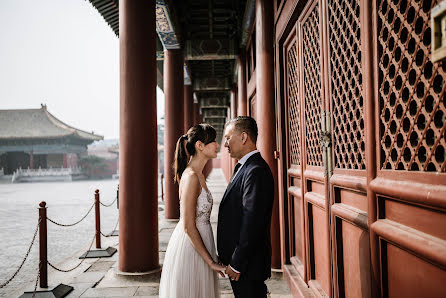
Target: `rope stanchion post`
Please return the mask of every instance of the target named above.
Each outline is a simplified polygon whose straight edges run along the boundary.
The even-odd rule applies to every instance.
[[[99,191],[97,188],[95,191],[95,214],[96,234],[96,248],[99,249],[101,248],[101,237],[100,218],[100,196]]]
[[[160,179],[161,196],[162,201],[164,201],[164,197],[163,182],[164,176],[162,173]]]
[[[40,225],[39,230],[39,252],[40,264],[39,268],[40,272],[40,288],[48,288],[48,278],[47,255],[47,211],[46,202],[42,201],[39,205],[39,221]]]
[[[100,206],[101,204],[107,207],[112,206],[113,202],[109,205],[105,205],[100,202],[100,195],[99,190],[95,190],[95,200],[94,204],[95,208],[95,223],[96,229],[95,233],[96,243],[96,250],[89,250],[80,257],[80,259],[91,258],[111,257],[115,252],[116,254],[117,249],[113,247],[109,247],[105,249],[101,249],[101,235],[102,235],[100,227]]]
[[[119,185],[118,183],[117,190],[117,196],[116,194],[117,202],[117,209],[119,209]]]
[[[73,287],[63,284],[59,284],[58,286],[49,288],[48,283],[48,268],[47,241],[47,211],[46,202],[42,201],[39,205],[39,223],[38,227],[39,233],[39,268],[35,284],[33,291],[28,292],[24,292],[19,298],[34,298],[37,294],[39,298],[40,297],[64,297],[73,291]],[[40,287],[47,290],[37,290],[37,286],[38,282]]]

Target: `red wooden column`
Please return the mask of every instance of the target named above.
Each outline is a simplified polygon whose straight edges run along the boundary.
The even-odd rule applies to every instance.
[[[178,138],[185,133],[184,128],[183,96],[184,90],[183,58],[181,49],[176,49],[172,50],[165,50],[164,67],[164,84],[165,106],[165,115],[164,158],[165,162],[164,166],[165,170],[165,219],[179,219],[179,208],[178,185],[174,183],[174,176],[172,166],[174,162],[174,154]]]
[[[237,117],[237,90],[236,86],[233,86],[232,90],[231,88],[230,101],[230,110],[231,114],[230,115],[231,119],[235,119],[233,118]],[[233,170],[234,169],[237,162],[237,160],[233,158],[229,157],[230,163],[230,170],[231,174]]]
[[[197,116],[199,123],[203,123],[203,116],[200,110],[200,106],[198,109]]]
[[[231,88],[230,99],[230,106],[231,116],[230,114],[231,119],[235,118],[237,115],[237,94],[236,90],[237,90],[235,86],[233,86],[232,90]]]
[[[152,113],[156,110],[156,41],[155,18],[155,0],[121,0],[119,5],[120,47],[120,192],[120,202],[119,215],[120,219],[119,236],[119,270],[123,272],[146,272],[159,269],[158,228],[158,201],[157,190],[158,186],[157,159],[157,124],[156,115]]]
[[[194,103],[193,106],[193,125],[196,125],[200,123],[199,120],[199,105],[198,103]]]
[[[68,168],[68,154],[64,153],[66,154],[63,154],[63,168]]]
[[[30,151],[30,166],[29,164],[30,169],[34,169],[34,158],[33,151]]]
[[[256,91],[257,121],[259,132],[259,137],[257,143],[258,148],[271,169],[275,180],[275,194],[271,227],[272,261],[272,268],[279,269],[281,265],[279,220],[279,201],[277,187],[277,163],[274,157],[274,150],[276,150],[275,112],[274,89],[274,75],[273,26],[273,6],[272,1],[262,0],[256,0]]]
[[[194,111],[193,94],[193,90],[192,85],[184,85],[184,133],[186,133],[188,129],[194,125]]]
[[[238,72],[238,78],[237,111],[237,115],[240,116],[246,116],[247,114],[247,97],[246,74],[246,63],[245,52],[241,51],[238,58],[237,62]]]

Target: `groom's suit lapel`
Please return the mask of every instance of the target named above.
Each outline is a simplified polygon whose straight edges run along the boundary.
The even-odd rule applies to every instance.
[[[256,153],[248,159],[245,163],[240,169],[233,181],[229,184],[223,196],[222,200],[220,204],[221,205],[224,203],[233,187],[237,184],[238,180],[242,177],[244,172],[247,168],[250,162],[251,162],[258,157],[256,155],[260,153]]]
[[[245,171],[246,167],[246,162],[240,169],[233,181],[229,184],[225,192],[222,200],[220,204],[222,205],[225,201],[229,195],[231,190],[236,184],[241,177],[243,176],[243,172]]]

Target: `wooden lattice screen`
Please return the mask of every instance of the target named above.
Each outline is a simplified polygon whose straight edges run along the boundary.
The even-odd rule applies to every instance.
[[[333,132],[334,132],[333,144],[335,163],[335,168],[348,169],[365,169],[364,105],[362,79],[361,54],[360,29],[360,10],[359,1],[355,0],[328,0],[328,6],[330,57],[330,77]]]
[[[320,145],[321,125],[321,106],[322,102],[321,97],[320,58],[319,10],[318,3],[312,10],[311,14],[302,25],[302,41],[305,46],[303,48],[303,75],[305,106],[305,123],[306,157],[306,165],[323,167],[322,154]]]
[[[299,88],[298,87],[299,80],[298,79],[298,63],[297,46],[295,42],[288,50],[287,55],[287,84],[288,110],[289,116],[288,114],[289,144],[290,160],[291,164],[300,165],[301,161],[300,160],[300,109],[298,93]]]
[[[432,63],[430,59],[431,45],[430,10],[441,1],[412,1],[402,0],[396,1],[378,0],[378,26],[379,38],[378,42],[379,74],[380,142],[381,146],[380,159],[382,169],[442,172],[446,172],[445,151],[445,115],[446,111],[445,90],[446,67],[445,63]]]

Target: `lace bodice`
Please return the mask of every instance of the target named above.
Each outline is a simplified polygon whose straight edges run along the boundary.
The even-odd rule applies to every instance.
[[[196,225],[206,224],[210,224],[210,217],[212,209],[213,203],[212,193],[208,192],[202,187],[202,191],[197,199],[196,212]],[[181,203],[180,208],[180,220],[184,219],[183,218],[183,207]]]

